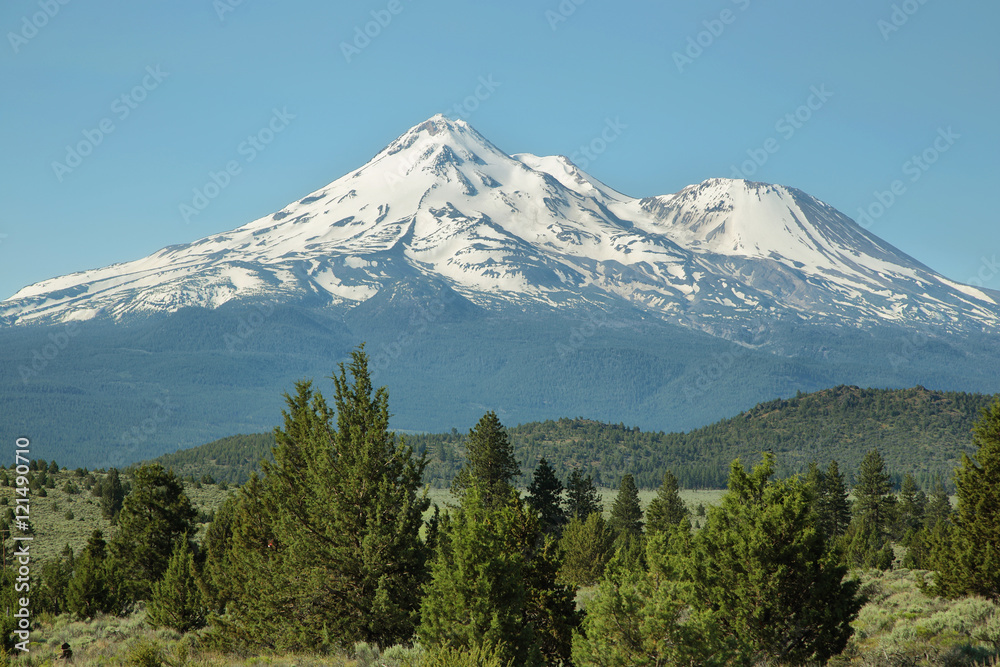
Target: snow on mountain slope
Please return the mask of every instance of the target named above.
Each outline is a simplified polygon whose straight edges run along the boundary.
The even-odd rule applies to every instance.
[[[462,121],[451,121],[439,115],[408,130],[363,166],[277,212],[232,231],[164,249],[145,258],[48,280],[27,287],[0,304],[0,322],[10,324],[138,315],[195,306],[214,308],[230,301],[316,299],[329,307],[349,307],[369,299],[392,282],[413,277],[442,280],[474,303],[490,308],[533,305],[554,308],[621,303],[670,321],[725,335],[744,325],[748,317],[790,318],[853,325],[890,321],[917,326],[929,324],[990,329],[1000,326],[1000,308],[991,295],[947,280],[864,230],[829,206],[793,188],[716,178],[673,194],[639,200],[623,195],[582,171],[563,156],[506,155]]]

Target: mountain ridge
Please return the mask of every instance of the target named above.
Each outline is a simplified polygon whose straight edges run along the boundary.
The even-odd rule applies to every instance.
[[[559,309],[603,307],[609,300],[630,304],[652,317],[734,339],[748,318],[819,322],[828,326],[868,326],[886,322],[937,327],[950,331],[1000,327],[1000,299],[986,291],[952,282],[873,235],[836,210],[796,188],[716,177],[669,195],[637,199],[622,194],[582,171],[565,157],[504,153],[468,124],[437,115],[403,133],[361,167],[275,212],[228,232],[165,248],[142,259],[35,283],[0,303],[0,322],[7,324],[113,318],[172,311],[188,306],[216,308],[232,300],[282,302],[313,295],[332,307],[353,308],[404,274],[442,280],[471,302],[489,309],[528,305]]]
[[[825,468],[829,461],[837,458],[841,471],[850,477],[870,447],[879,449],[897,483],[906,472],[914,475],[929,492],[938,475],[944,485],[951,486],[951,471],[960,464],[962,453],[972,454],[971,427],[981,411],[995,398],[987,395],[929,390],[921,386],[893,391],[842,385],[786,399],[772,399],[740,413],[686,433],[663,433],[578,417],[527,423],[506,428],[521,468],[520,486],[527,486],[538,460],[543,456],[564,480],[572,469],[595,476],[603,486],[616,487],[622,474],[631,473],[642,488],[658,488],[663,472],[669,467],[686,487],[724,488],[731,460],[740,456],[747,465],[757,460],[763,450],[774,450],[782,476],[804,472],[812,458]],[[208,475],[228,483],[243,483],[252,472],[259,472],[258,461],[268,457],[275,440],[270,432],[232,436],[153,459],[186,477]],[[461,463],[465,431],[401,435],[416,451],[429,453],[424,482],[446,489]]]

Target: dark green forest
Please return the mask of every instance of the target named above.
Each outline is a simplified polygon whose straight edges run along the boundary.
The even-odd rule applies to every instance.
[[[618,424],[568,418],[524,424],[507,429],[522,470],[531,471],[544,456],[561,479],[575,471],[591,475],[598,486],[616,487],[624,473],[632,474],[639,488],[658,488],[665,470],[670,469],[684,488],[725,488],[731,460],[756,461],[764,450],[777,454],[776,473],[784,477],[805,472],[812,459],[824,467],[835,458],[850,480],[868,449],[879,449],[897,486],[908,473],[924,488],[930,489],[939,477],[952,490],[951,472],[960,462],[963,453],[971,453],[970,433],[977,414],[993,400],[990,396],[959,392],[938,392],[919,387],[901,390],[840,387],[763,403],[739,415],[686,433],[653,432]],[[275,445],[273,434],[234,435],[199,447],[162,456],[155,461],[185,477],[208,474],[227,483],[243,483]],[[406,434],[402,438],[418,452],[428,453],[424,482],[438,488],[447,488],[462,465],[466,435],[455,429],[449,434]],[[530,479],[526,471],[515,480],[524,489]]]
[[[31,610],[41,626],[130,616],[184,638],[186,649],[238,661],[257,656],[332,656],[338,665],[377,664],[358,655],[395,655],[380,665],[434,667],[669,665],[746,665],[881,664],[995,664],[1000,657],[1000,397],[979,409],[967,433],[968,451],[952,470],[958,503],[954,508],[940,480],[924,490],[911,472],[899,476],[879,447],[853,440],[839,452],[862,452],[850,482],[836,459],[807,461],[804,475],[781,475],[786,449],[729,461],[725,491],[717,505],[692,511],[679,496],[679,476],[663,468],[655,498],[642,510],[636,478],[646,472],[626,459],[607,520],[589,467],[558,460],[555,446],[536,462],[519,461],[512,437],[495,412],[487,412],[456,445],[450,490],[457,504],[432,510],[424,484],[430,446],[406,444],[389,429],[389,392],[372,384],[363,348],[335,376],[332,402],[305,380],[285,396],[284,424],[272,434],[272,456],[208,517],[196,510],[178,473],[155,462],[126,471],[72,472],[41,460],[0,471],[0,486],[17,486],[14,498],[42,496],[59,483],[67,495],[88,492],[111,527],[108,534],[94,529],[84,547],[66,547],[29,576],[4,567],[1,606]],[[746,437],[776,429],[772,442],[787,448],[794,420],[815,426],[870,400],[902,436],[910,433],[910,448],[927,455],[912,433],[961,429],[957,406],[972,400],[915,389],[891,394],[843,388],[768,404],[716,426],[726,434],[759,420]],[[872,649],[854,636],[863,608],[886,591],[870,579],[888,571],[917,572],[924,599],[955,601],[920,633],[947,641],[881,644]],[[217,462],[246,467],[248,456],[226,458],[232,449],[265,444],[259,436],[239,436],[204,450]],[[17,617],[1,617],[5,652],[28,651],[30,630]],[[569,448],[574,421],[534,424],[544,436]],[[634,429],[603,425],[604,449],[642,440]],[[1,531],[15,540],[32,533],[31,523],[9,508]],[[172,664],[154,642],[138,664]],[[532,431],[522,426],[521,452],[530,452]],[[646,445],[663,447],[669,436],[655,433]],[[200,483],[225,487],[207,474]],[[914,420],[918,411],[937,419]],[[517,487],[527,477],[527,495]]]

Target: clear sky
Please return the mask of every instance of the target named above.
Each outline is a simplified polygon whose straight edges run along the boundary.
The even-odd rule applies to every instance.
[[[1000,4],[993,0],[841,0],[837,2],[732,0],[650,2],[594,0],[366,0],[362,2],[231,0],[147,0],[129,3],[100,0],[8,0],[0,10],[0,100],[0,299],[37,280],[141,257],[167,245],[192,241],[271,213],[363,164],[400,133],[438,112],[466,120],[504,151],[573,155],[588,172],[629,196],[667,194],[707,178],[738,176],[799,187],[858,220],[860,209],[873,213],[864,223],[872,232],[953,279],[1000,289],[1000,222],[995,201],[1000,151]],[[195,216],[179,213],[213,178],[223,183]]]

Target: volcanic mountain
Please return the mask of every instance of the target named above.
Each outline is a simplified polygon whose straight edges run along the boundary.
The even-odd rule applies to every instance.
[[[890,323],[941,327],[945,330],[996,329],[1000,323],[1000,299],[997,294],[952,282],[871,234],[833,208],[794,188],[739,180],[712,179],[670,195],[638,199],[621,194],[580,170],[566,158],[503,153],[466,123],[438,115],[410,129],[363,166],[277,212],[229,232],[164,249],[143,259],[44,281],[25,288],[0,304],[0,323],[19,324],[173,312],[187,306],[214,308],[231,301],[278,302],[306,299],[332,307],[353,307],[405,279],[440,281],[477,306],[496,311],[510,306],[553,308],[628,306],[665,321],[730,336],[750,321],[789,319],[846,327]]]
[[[791,186],[714,178],[672,194],[641,198],[627,196],[582,171],[564,156],[507,155],[464,122],[437,115],[407,131],[359,168],[272,214],[230,231],[161,250],[145,258],[38,282],[0,303],[0,407],[11,430],[48,432],[68,448],[59,462],[92,465],[110,430],[121,459],[136,460],[234,433],[267,430],[279,420],[282,393],[298,378],[326,376],[360,341],[367,341],[377,382],[392,388],[394,427],[436,431],[471,424],[488,409],[508,423],[577,415],[659,429],[688,429],[734,414],[763,400],[843,384],[996,392],[1000,366],[1000,293],[953,282],[875,236],[832,207]]]

